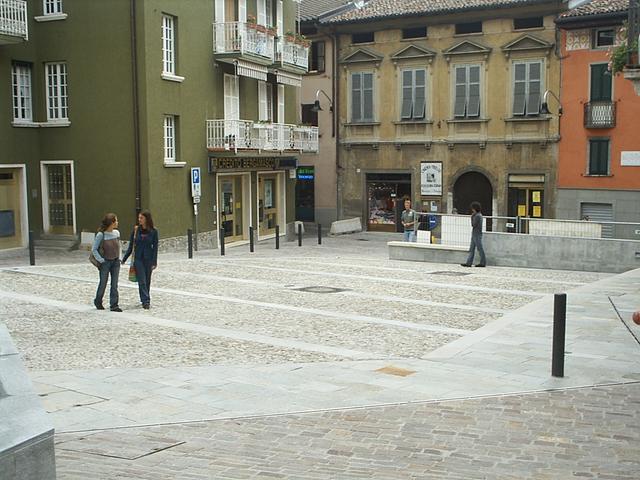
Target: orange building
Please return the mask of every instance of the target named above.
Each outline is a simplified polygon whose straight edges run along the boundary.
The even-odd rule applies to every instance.
[[[621,28],[627,17],[629,0],[592,0],[561,14],[556,22],[561,34],[562,73],[560,101],[563,109],[560,134],[556,213],[556,218],[577,219],[588,217],[592,220],[627,222],[640,222],[640,97],[635,94],[633,85],[620,74],[614,76],[608,69],[608,49],[622,42]],[[612,229],[604,229],[604,233],[614,234]],[[553,110],[553,100],[548,101]]]

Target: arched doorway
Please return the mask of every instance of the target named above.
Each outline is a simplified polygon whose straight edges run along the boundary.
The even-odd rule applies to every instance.
[[[471,202],[476,201],[481,203],[483,216],[492,216],[492,205],[493,195],[491,183],[486,176],[478,172],[469,172],[462,175],[456,180],[453,190],[453,207],[461,214],[471,214],[470,207]]]

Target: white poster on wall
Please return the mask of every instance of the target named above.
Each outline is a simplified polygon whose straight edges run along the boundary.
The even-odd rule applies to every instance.
[[[421,162],[421,195],[426,196],[442,196],[442,162]]]
[[[640,151],[622,151],[621,154],[621,166],[640,166]]]

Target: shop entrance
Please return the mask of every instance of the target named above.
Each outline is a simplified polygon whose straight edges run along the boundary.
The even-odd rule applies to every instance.
[[[44,229],[46,233],[62,235],[74,235],[73,177],[71,163],[45,163],[43,166],[43,175]]]
[[[403,209],[403,203],[405,198],[412,199],[411,192],[411,174],[374,174],[367,174],[366,190],[368,202],[367,213],[367,230],[372,231],[397,232],[403,231],[400,220],[401,213]]]
[[[492,210],[493,193],[491,183],[482,173],[476,172],[469,172],[462,175],[456,180],[453,190],[453,206],[459,214],[471,214],[470,204],[475,201],[480,202],[483,216],[492,216]]]
[[[315,187],[314,183],[315,177],[315,171],[313,166],[297,167],[296,198],[296,220],[306,222],[314,222],[315,218]]]
[[[241,240],[245,237],[244,227],[243,196],[243,176],[220,176],[218,187],[219,197],[220,223],[221,227],[224,231],[225,243],[229,243]]]
[[[275,234],[275,229],[278,224],[283,208],[283,202],[281,198],[284,188],[280,181],[282,174],[277,173],[271,174],[266,174],[258,173],[258,208],[259,236],[264,237],[268,235]]]
[[[0,168],[0,249],[19,247],[23,246],[22,225],[23,220],[22,205],[23,198],[22,179],[21,177],[23,170],[19,168],[11,169]]]

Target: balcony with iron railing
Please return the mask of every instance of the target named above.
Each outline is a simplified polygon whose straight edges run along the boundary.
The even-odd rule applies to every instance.
[[[616,124],[616,104],[612,101],[593,101],[584,104],[584,127],[589,129],[606,128],[613,128]]]
[[[4,44],[17,43],[28,39],[27,6],[26,0],[0,0],[0,45]]]
[[[318,127],[285,124],[244,120],[216,119],[218,120],[207,120],[207,148],[211,150],[255,150],[271,152],[318,152]]]
[[[285,37],[279,37],[277,42],[276,63],[281,67],[285,69],[290,70],[295,73],[305,73],[308,71],[309,51],[309,47],[307,42],[298,40],[292,37],[283,36]]]
[[[275,61],[274,34],[270,29],[258,24],[242,22],[213,23],[213,44],[214,54],[219,58],[245,58],[266,65],[270,65]]]

